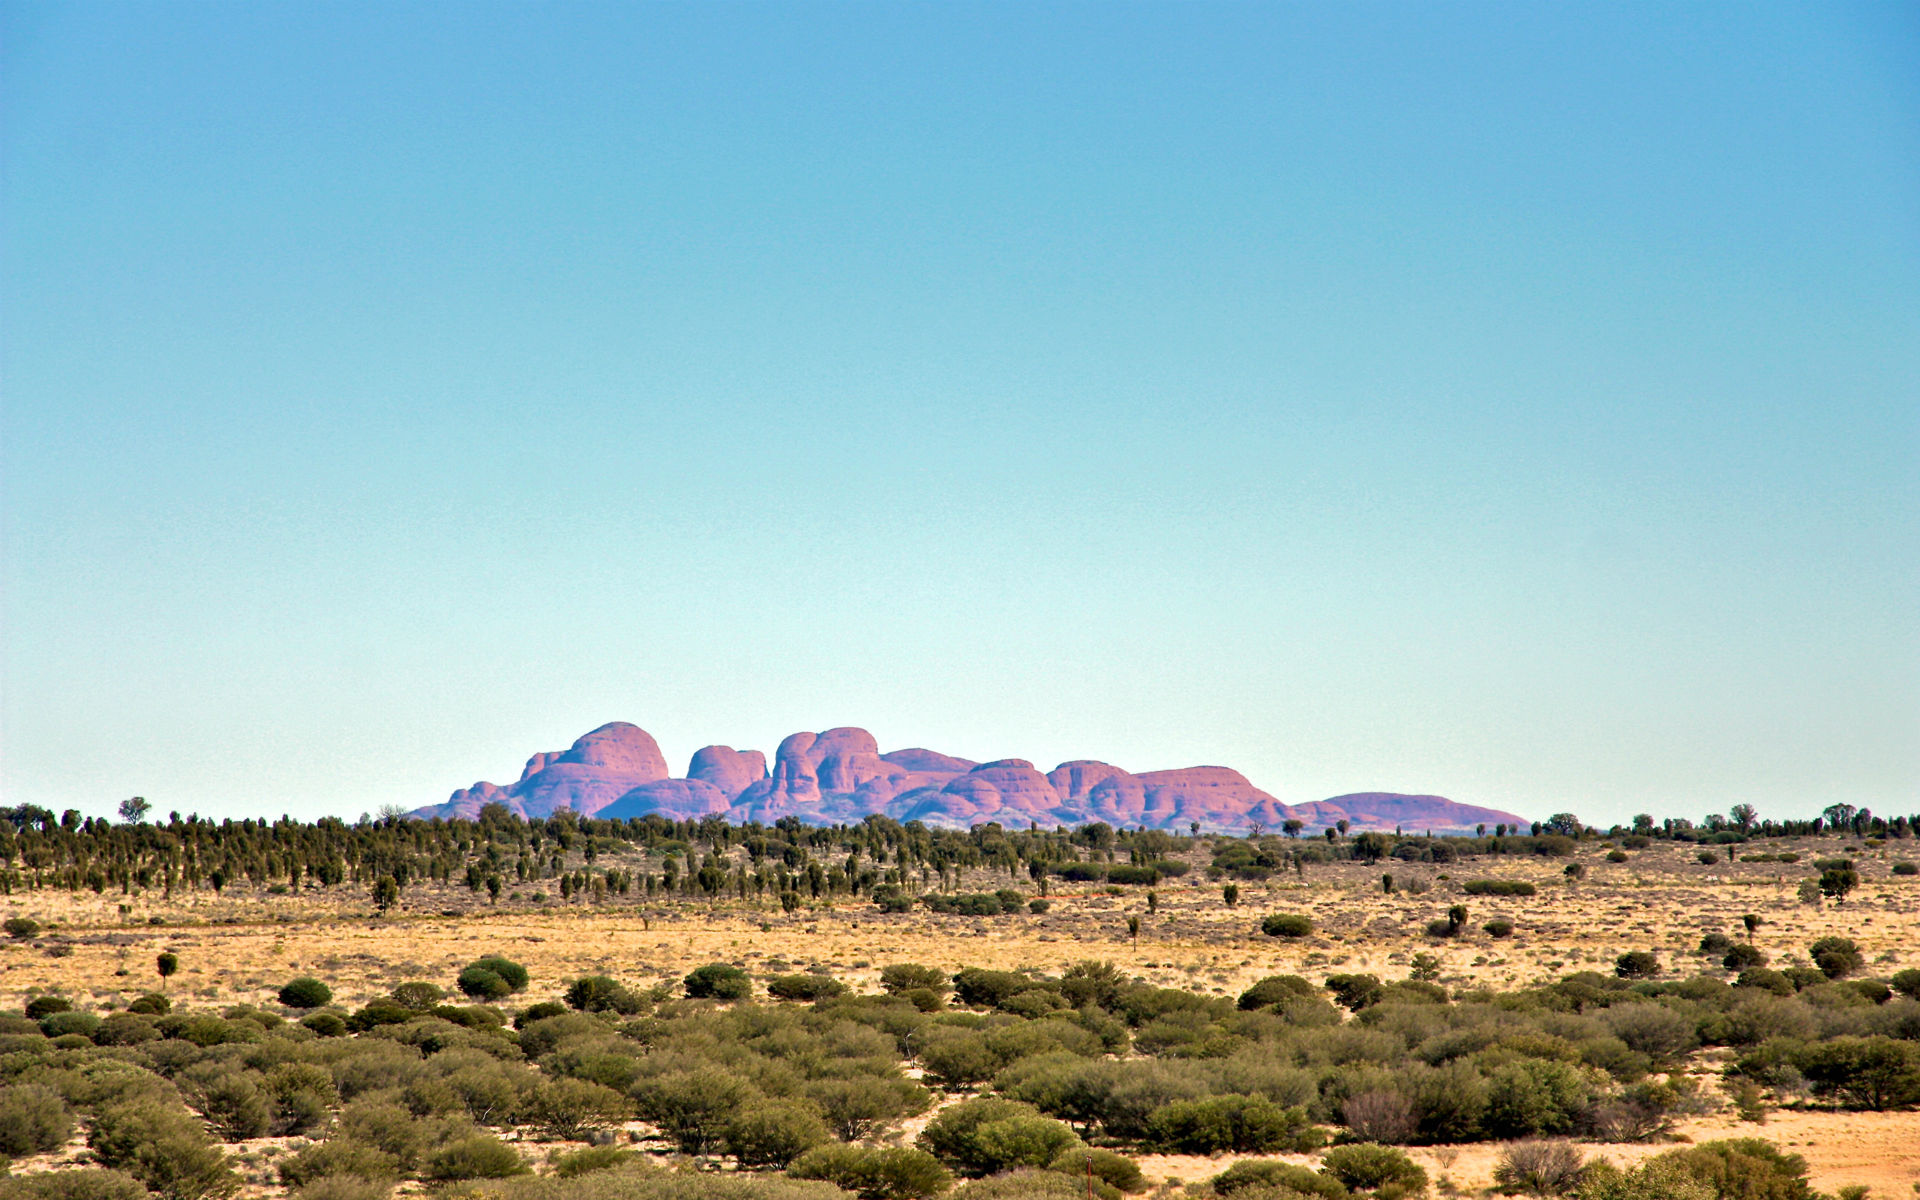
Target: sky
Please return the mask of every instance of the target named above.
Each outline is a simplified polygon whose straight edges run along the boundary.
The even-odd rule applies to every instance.
[[[427,804],[615,719],[652,731],[677,771],[706,743],[771,750],[789,732],[841,725],[975,759],[1102,759],[1135,770],[1224,763],[1292,804],[1363,790],[1427,792],[1540,817],[1702,816],[1743,802],[1781,818],[1839,803],[1920,812],[1920,12],[1908,4],[782,4],[28,3],[0,3],[0,799],[103,815],[136,793],[164,812],[313,818]]]

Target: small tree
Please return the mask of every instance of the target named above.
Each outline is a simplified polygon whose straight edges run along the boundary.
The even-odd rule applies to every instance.
[[[1222,896],[1225,906],[1232,907],[1237,905],[1240,895],[1240,890],[1237,884],[1230,883],[1223,885]]]
[[[323,981],[310,977],[300,977],[289,982],[278,991],[278,999],[283,1005],[298,1009],[313,1009],[325,1006],[333,1000],[331,990]]]
[[[156,959],[156,970],[162,981],[164,988],[168,979],[178,971],[180,963],[178,956],[171,951],[160,953]]]
[[[398,903],[400,890],[399,885],[391,875],[382,875],[372,886],[372,900],[377,910],[384,914],[389,911]]]
[[[117,809],[122,822],[129,824],[138,824],[143,822],[151,809],[151,804],[142,797],[136,796],[121,802]]]

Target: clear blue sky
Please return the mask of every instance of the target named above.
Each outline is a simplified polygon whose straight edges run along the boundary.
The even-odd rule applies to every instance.
[[[0,777],[5,799],[104,814],[127,795],[209,815],[321,814],[427,803],[615,718],[652,730],[676,767],[709,741],[770,750],[786,732],[845,724],[968,757],[1103,758],[1136,770],[1222,762],[1292,803],[1360,789],[1428,791],[1532,814],[1807,814],[1839,799],[1889,813],[1920,810],[1920,19],[1912,5],[1780,4],[7,4],[0,8],[4,137],[4,693]]]

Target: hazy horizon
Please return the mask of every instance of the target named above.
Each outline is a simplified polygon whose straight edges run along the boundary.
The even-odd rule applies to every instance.
[[[1756,805],[1763,817],[1810,816],[1833,802],[1911,813],[1920,795],[1920,27],[1912,6],[1108,5],[80,5],[0,3],[0,508],[0,800],[107,815],[127,796],[209,816],[343,815],[433,803],[616,719],[652,732],[676,773],[706,743],[772,751],[785,734],[842,725],[968,758],[1103,759],[1135,771],[1225,764],[1290,805],[1361,791],[1421,792],[1538,817],[1567,809],[1596,824]]]

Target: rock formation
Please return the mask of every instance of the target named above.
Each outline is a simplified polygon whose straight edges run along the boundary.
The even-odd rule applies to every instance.
[[[632,724],[616,721],[585,735],[566,751],[536,754],[528,760],[519,781],[505,788],[485,781],[455,792],[446,803],[417,810],[415,816],[471,817],[495,802],[524,817],[541,818],[563,809],[597,817],[627,819],[656,813],[677,820],[721,815],[731,822],[773,822],[790,816],[814,824],[856,822],[871,814],[960,828],[993,821],[1005,826],[1108,825],[1238,833],[1257,827],[1277,830],[1295,818],[1311,833],[1345,820],[1351,829],[1388,829],[1440,833],[1472,832],[1477,825],[1525,824],[1514,814],[1425,795],[1357,793],[1289,807],[1230,768],[1210,766],[1136,773],[1092,759],[1068,761],[1043,774],[1029,760],[1009,759],[980,763],[917,747],[882,753],[870,732],[854,727],[791,734],[778,745],[771,771],[762,752],[710,745],[695,752],[684,779],[673,779],[653,738]]]

